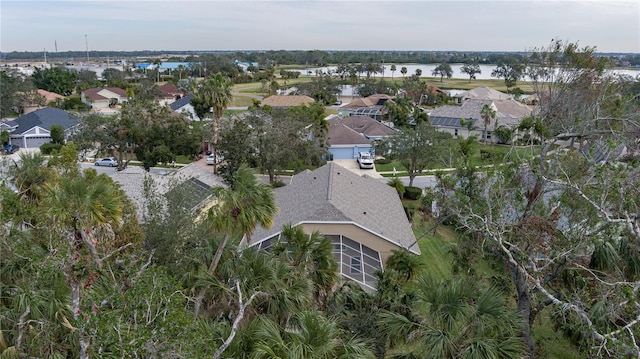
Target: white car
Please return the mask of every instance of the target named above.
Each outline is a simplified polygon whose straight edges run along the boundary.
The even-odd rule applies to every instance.
[[[108,158],[97,159],[94,164],[96,165],[94,166],[101,166],[116,167],[118,166],[118,162],[116,158],[112,157],[108,157]]]
[[[208,166],[209,165],[213,165],[214,163],[215,158],[213,154],[210,154],[207,158],[206,162]]]

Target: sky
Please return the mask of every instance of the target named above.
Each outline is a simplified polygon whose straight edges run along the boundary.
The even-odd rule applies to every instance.
[[[137,1],[90,0],[58,1],[0,0],[0,51],[44,51],[51,52],[60,51],[109,50],[120,51],[151,50],[383,50],[450,51],[524,51],[548,46],[553,38],[595,48],[600,52],[640,53],[640,0],[613,0],[589,1],[565,0],[508,0],[496,1],[474,0],[469,1],[447,0],[380,1],[372,0],[333,1],[311,0],[269,1],[171,0]]]

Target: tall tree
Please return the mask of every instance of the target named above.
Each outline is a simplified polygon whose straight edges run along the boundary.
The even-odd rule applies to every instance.
[[[446,63],[442,63],[435,67],[432,71],[432,75],[435,76],[440,76],[442,82],[445,75],[448,79],[452,77],[453,73],[453,71],[450,65]]]
[[[77,77],[77,73],[62,67],[54,67],[43,70],[36,68],[32,76],[32,80],[35,86],[38,88],[53,92],[66,96],[71,95],[76,87]]]
[[[470,64],[464,64],[460,69],[461,72],[467,74],[469,77],[469,81],[470,83],[472,79],[475,79],[475,75],[481,73],[481,71],[480,67],[478,63],[474,63]]]
[[[48,187],[43,206],[46,210],[51,221],[51,229],[61,235],[63,239],[59,248],[66,255],[63,261],[65,269],[65,275],[71,290],[71,301],[73,318],[78,328],[76,333],[80,347],[79,358],[89,358],[90,338],[85,328],[87,324],[82,318],[82,291],[87,288],[87,284],[95,280],[95,273],[103,267],[104,254],[103,250],[111,248],[109,242],[112,232],[112,226],[117,226],[121,223],[123,210],[121,197],[114,185],[102,177],[94,177],[90,174],[73,176]]]
[[[406,67],[404,66],[402,66],[400,71],[403,77],[405,76],[408,71]]]
[[[549,305],[563,314],[552,318],[587,355],[598,356],[605,352],[614,357],[639,352],[636,342],[640,313],[626,305],[627,299],[619,293],[632,291],[638,280],[637,253],[640,234],[638,219],[638,171],[615,153],[621,143],[633,149],[637,141],[628,139],[638,133],[638,111],[632,95],[624,94],[617,79],[608,75],[605,62],[596,57],[594,48],[580,48],[575,44],[553,41],[549,47],[533,51],[531,74],[544,101],[540,109],[539,125],[546,128],[541,133],[541,156],[523,165],[519,163],[489,171],[470,182],[468,178],[458,178],[455,185],[444,191],[447,201],[443,203],[479,249],[491,251],[502,261],[515,290],[518,308],[524,320],[522,332],[531,358],[536,354],[531,329],[538,314]],[[571,141],[560,141],[574,136],[591,150],[576,150]],[[553,156],[548,155],[549,147],[560,144],[568,149]],[[451,188],[464,189],[454,194]]]
[[[233,188],[216,188],[214,194],[217,200],[213,207],[209,211],[208,216],[212,229],[224,234],[206,272],[206,276],[210,277],[214,275],[224,251],[230,238],[245,237],[248,243],[257,225],[268,228],[272,225],[273,219],[277,212],[274,195],[271,187],[257,180],[252,170],[244,166],[240,166]],[[206,288],[202,287],[199,292],[194,305],[194,316],[198,316],[206,293]]]
[[[492,120],[495,121],[496,119],[496,111],[495,109],[492,105],[486,104],[482,106],[481,113],[480,112],[481,117],[483,120],[483,141],[486,141],[487,137],[487,129],[489,125],[490,125]]]
[[[503,78],[508,89],[509,88],[515,86],[517,82],[521,79],[524,73],[526,66],[522,63],[515,57],[511,57],[506,60],[501,62],[497,64],[496,68],[491,72],[491,77]]]
[[[410,128],[401,129],[398,133],[390,137],[387,144],[392,157],[399,160],[407,170],[409,177],[409,186],[412,186],[415,177],[425,169],[430,164],[434,164],[438,155],[440,139],[434,128],[427,122],[422,122],[416,126],[415,130]],[[385,153],[383,151],[378,153]]]
[[[223,115],[224,110],[228,107],[232,99],[232,84],[231,80],[220,73],[214,75],[207,78],[199,84],[198,97],[203,101],[204,105],[212,110],[213,114],[213,152],[215,160],[214,162],[213,169],[214,173],[217,172],[218,159],[217,154],[218,134],[219,120]]]
[[[393,64],[390,66],[390,70],[392,73],[392,79],[393,81],[394,74],[397,69],[395,64]]]

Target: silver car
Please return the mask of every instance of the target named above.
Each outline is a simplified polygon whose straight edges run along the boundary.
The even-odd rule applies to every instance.
[[[101,166],[116,167],[118,166],[118,162],[116,158],[112,157],[108,157],[106,158],[102,158],[95,161],[95,166]]]

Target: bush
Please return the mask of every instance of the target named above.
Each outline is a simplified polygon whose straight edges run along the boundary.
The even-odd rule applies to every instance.
[[[392,162],[392,160],[390,159],[385,158],[381,158],[379,159],[375,159],[374,163],[377,164],[388,164]]]
[[[285,186],[285,183],[283,181],[277,180],[271,183],[272,188],[277,188]]]
[[[412,186],[407,186],[406,188],[405,186],[404,198],[410,200],[418,200],[422,195],[423,190],[421,188]]]
[[[404,210],[407,217],[410,222],[412,221],[415,214],[416,209],[416,205],[414,203],[410,202],[404,202],[403,205]]]
[[[63,145],[58,143],[46,143],[40,146],[40,150],[42,154],[48,155],[54,152],[55,151],[60,151]]]

